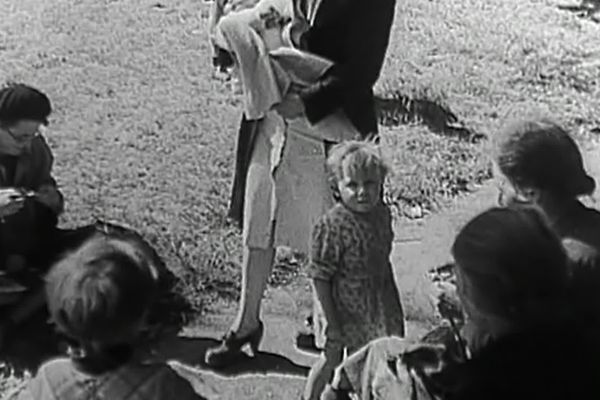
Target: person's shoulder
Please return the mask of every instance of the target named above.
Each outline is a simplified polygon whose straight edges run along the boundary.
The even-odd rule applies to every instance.
[[[579,202],[579,207],[577,208],[576,219],[575,223],[583,228],[583,232],[589,235],[600,236],[600,211],[594,208],[585,205]]]
[[[580,202],[579,201],[579,205],[578,209],[579,213],[579,218],[588,220],[588,222],[594,223],[599,225],[600,227],[600,211],[595,208],[591,207],[588,206]]]
[[[55,358],[47,361],[41,365],[38,371],[38,375],[41,374],[63,372],[70,372],[76,370],[72,362],[69,358],[63,357],[58,357],[60,358]]]
[[[562,240],[563,246],[570,260],[574,261],[583,260],[589,260],[600,257],[600,211],[580,204],[572,222],[574,228],[568,232],[564,232]]]
[[[27,391],[35,398],[49,390],[47,389],[58,383],[73,382],[75,378],[76,370],[72,362],[69,358],[57,358],[44,362],[39,368],[35,376],[30,381],[28,384]]]
[[[347,219],[352,217],[351,213],[342,203],[337,203],[324,213],[317,221],[317,225],[326,225],[324,226],[339,225],[343,221]]]
[[[32,139],[31,146],[31,151],[34,156],[44,155],[47,157],[52,157],[53,155],[52,151],[46,139],[43,135],[39,135]]]
[[[46,138],[43,134],[38,134],[40,135],[35,136],[32,141],[32,146],[37,146],[45,148],[49,148],[48,142]]]
[[[328,210],[324,215],[325,216],[329,218],[334,218],[338,216],[341,216],[351,214],[351,211],[345,206],[340,202],[338,202]]]
[[[382,202],[376,206],[376,211],[378,218],[382,219],[385,223],[391,223],[392,217],[392,211],[390,207],[390,206],[383,202]]]

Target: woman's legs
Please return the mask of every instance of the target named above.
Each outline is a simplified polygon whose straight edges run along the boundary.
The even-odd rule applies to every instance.
[[[243,337],[258,328],[260,319],[260,308],[262,299],[267,282],[272,270],[275,252],[274,248],[265,248],[267,249],[244,247],[242,270],[242,283],[240,303],[238,314],[232,326],[232,330],[239,337]]]
[[[335,369],[343,360],[344,347],[338,342],[333,343],[329,341],[325,344],[325,349],[317,362],[313,366],[310,371],[309,375],[307,379],[304,394],[304,400],[319,400],[327,384],[331,382]]]
[[[209,349],[205,356],[205,362],[212,367],[222,367],[235,362],[242,354],[242,347],[249,343],[253,351],[257,349],[263,334],[263,326],[260,320],[260,308],[263,295],[272,267],[275,252],[273,248],[255,248],[245,247],[242,271],[242,287],[239,311],[231,329],[219,346]]]

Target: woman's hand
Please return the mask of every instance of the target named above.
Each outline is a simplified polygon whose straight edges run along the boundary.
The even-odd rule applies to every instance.
[[[55,186],[50,184],[46,184],[39,187],[36,193],[35,199],[39,202],[45,205],[49,208],[57,212],[59,212],[62,207],[62,199],[60,194]]]
[[[15,214],[21,210],[25,202],[25,198],[23,194],[18,190],[14,188],[2,188],[0,191],[0,217],[6,217]]]

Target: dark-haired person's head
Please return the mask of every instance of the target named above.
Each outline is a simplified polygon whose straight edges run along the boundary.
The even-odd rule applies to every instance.
[[[156,295],[156,281],[147,267],[142,265],[134,258],[106,240],[97,240],[86,244],[63,259],[52,268],[47,277],[46,288],[48,306],[51,318],[58,332],[69,340],[71,357],[90,365],[122,362],[130,355],[143,329],[147,312]]]
[[[515,202],[540,203],[543,197],[550,196],[555,199],[572,199],[582,195],[590,195],[595,189],[595,180],[587,174],[584,167],[581,153],[577,145],[569,133],[556,123],[548,119],[540,119],[525,119],[509,123],[500,134],[500,139],[496,156],[496,166],[508,182],[501,185],[501,203],[508,204]]]
[[[52,111],[51,103],[47,95],[37,89],[24,84],[10,84],[0,89],[0,134],[8,135],[10,140],[14,141],[16,146],[24,147],[35,137],[40,133],[40,126],[48,124],[48,118]]]
[[[550,227],[542,213],[536,208],[529,206],[514,206],[506,208],[493,208],[475,217],[462,228],[455,240],[452,249],[457,268],[457,279],[458,291],[468,320],[484,329],[488,329],[491,336],[501,335],[506,331],[524,329],[532,325],[549,323],[552,318],[558,318],[560,308],[564,305],[568,289],[568,278],[567,259],[559,238]]]

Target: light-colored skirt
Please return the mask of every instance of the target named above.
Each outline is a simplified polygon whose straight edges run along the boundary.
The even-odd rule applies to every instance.
[[[359,137],[359,133],[341,111],[328,116],[317,124],[311,126],[305,117],[286,121],[274,112],[269,112],[261,122],[255,143],[247,175],[244,210],[243,239],[246,246],[253,248],[265,248],[286,246],[305,253],[309,250],[310,235],[312,227],[318,218],[326,212],[333,204],[333,198],[327,178],[325,141],[338,142]]]

